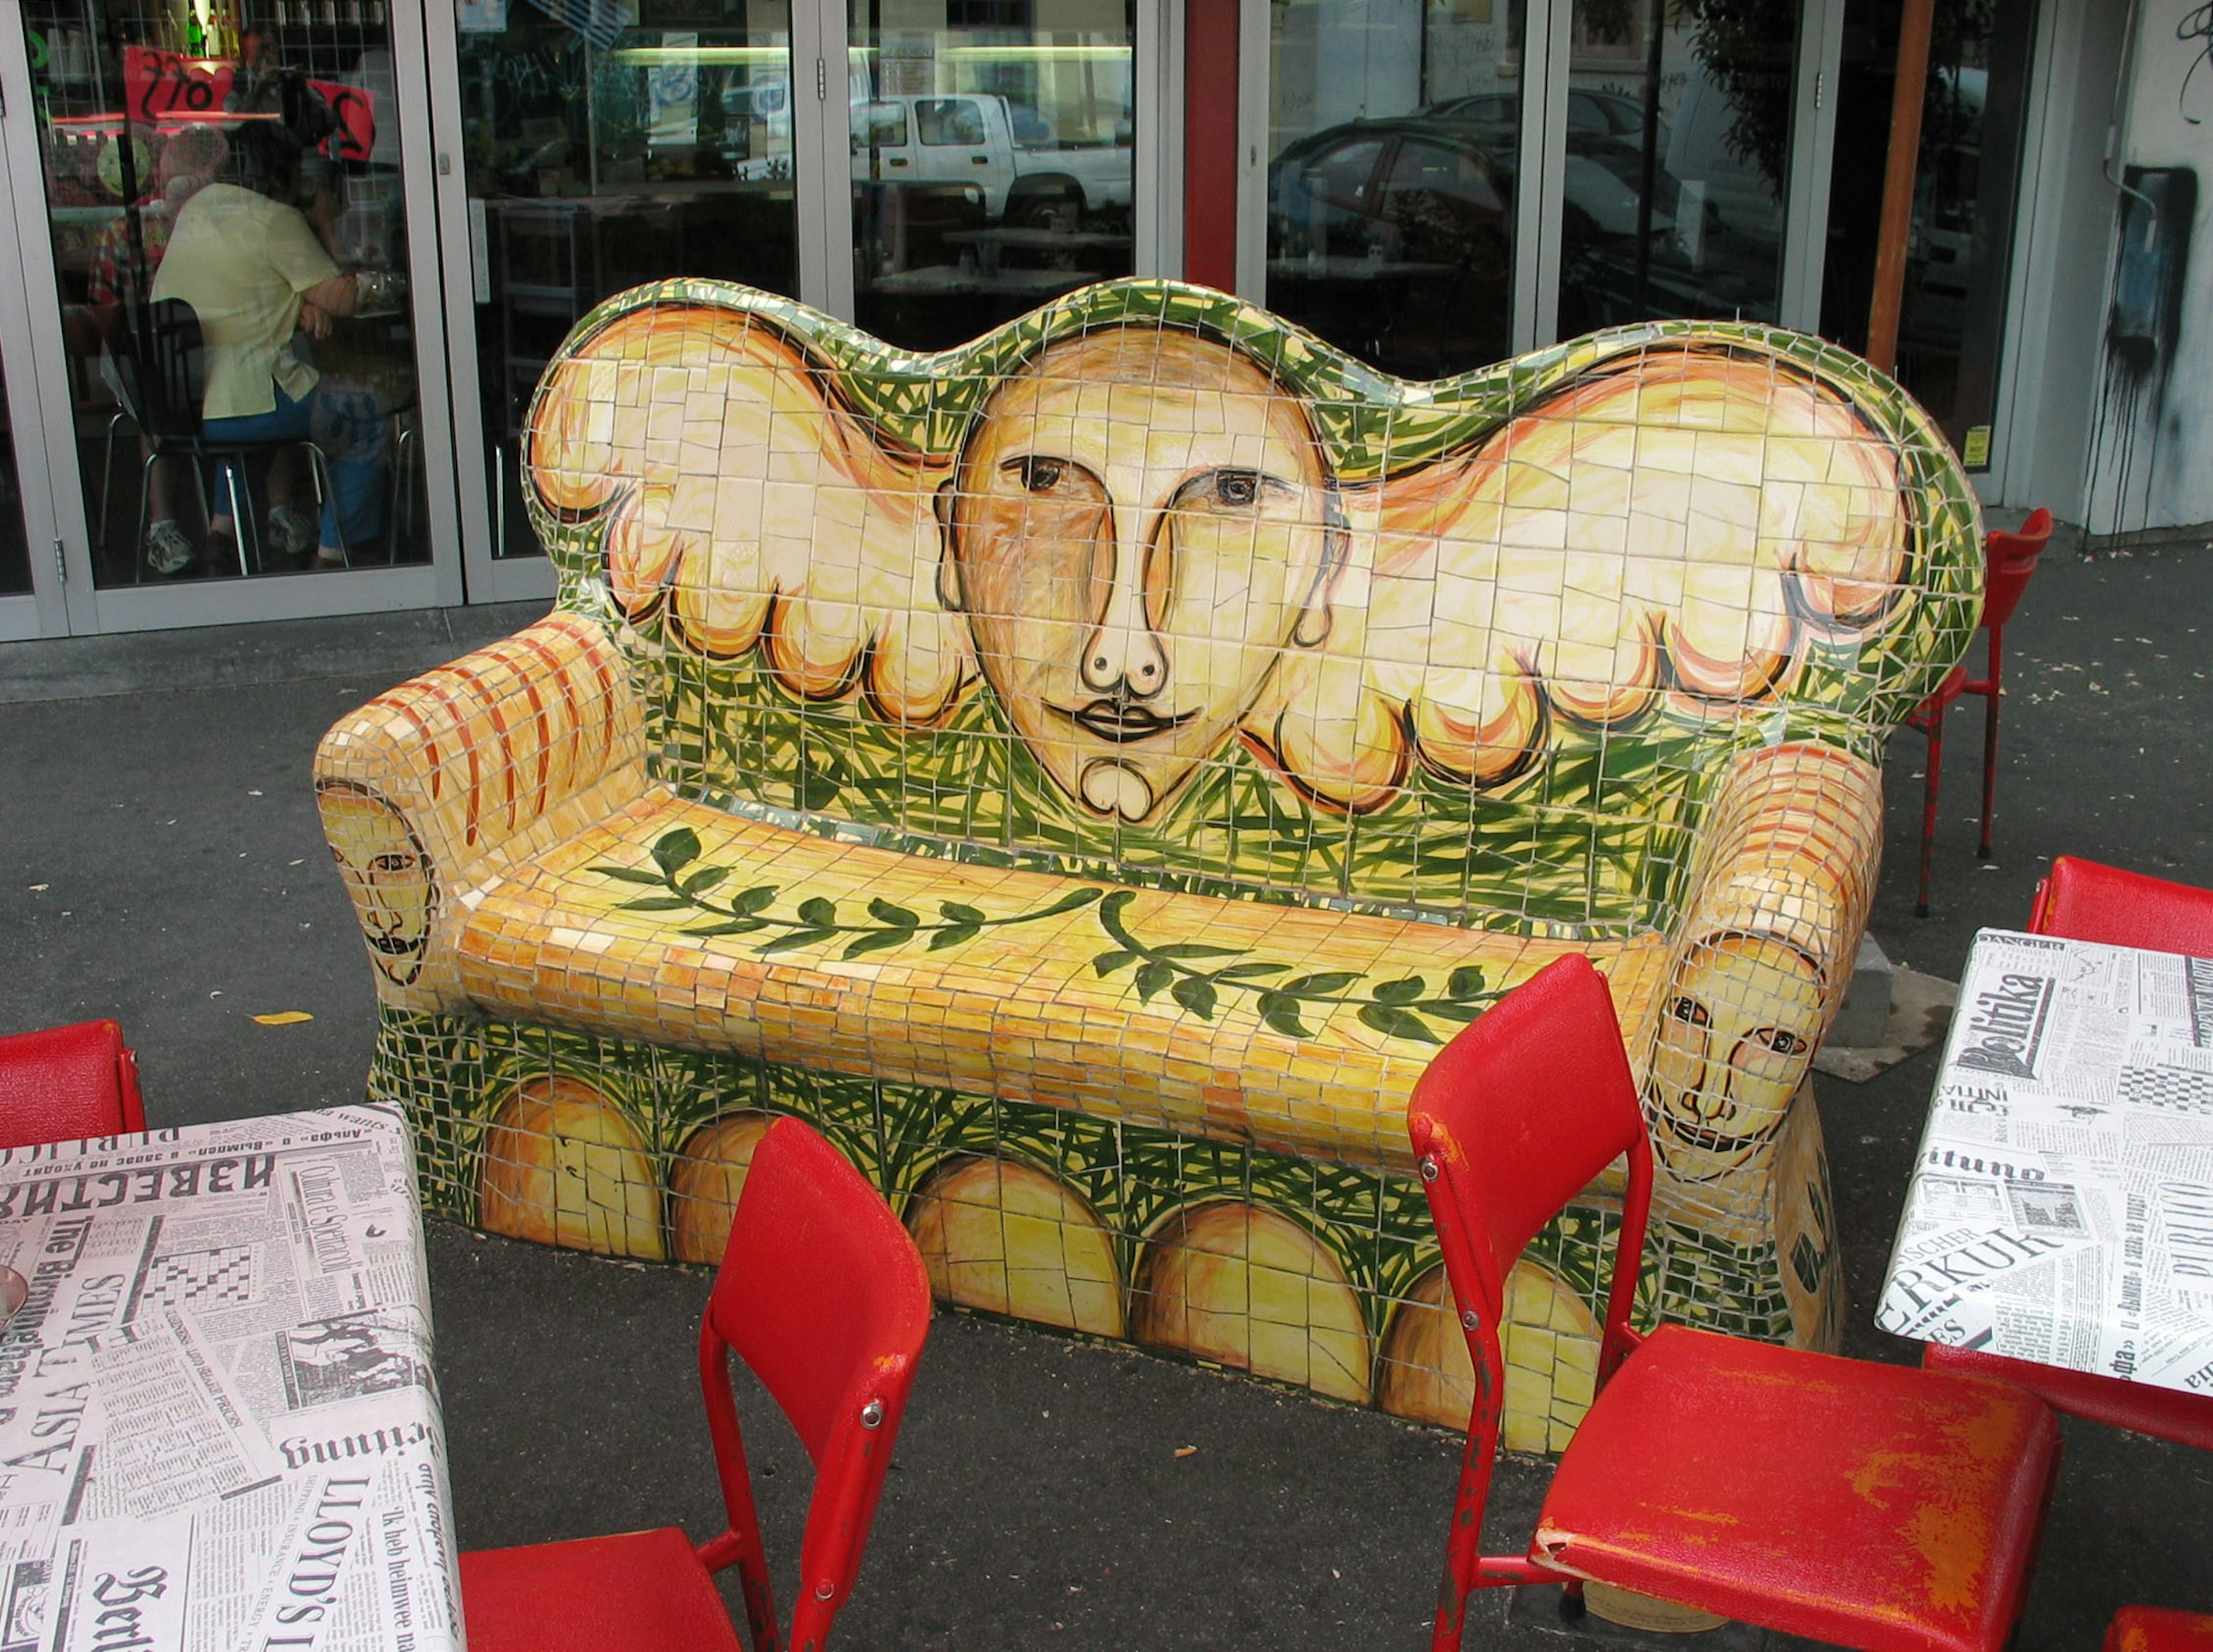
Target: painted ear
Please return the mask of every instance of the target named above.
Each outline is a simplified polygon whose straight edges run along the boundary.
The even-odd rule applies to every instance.
[[[948,612],[957,613],[964,611],[956,555],[956,491],[958,467],[954,474],[941,484],[932,497],[932,509],[939,527],[939,557],[936,583],[939,601]]]
[[[1334,592],[1348,559],[1350,536],[1349,525],[1333,489],[1325,502],[1325,552],[1293,631],[1293,643],[1302,648],[1319,649],[1327,642],[1332,631]]]

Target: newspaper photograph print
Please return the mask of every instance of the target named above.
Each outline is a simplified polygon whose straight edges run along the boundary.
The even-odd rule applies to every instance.
[[[213,1652],[444,1652],[462,1643],[416,1182],[405,1129],[390,1112],[356,1106],[0,1152],[0,1262],[23,1275],[29,1294],[0,1334],[0,1652],[112,1652],[121,1647]]]
[[[1876,1322],[1895,1334],[2193,1392],[2213,1393],[2213,961],[2007,931],[1983,930],[1972,951]]]

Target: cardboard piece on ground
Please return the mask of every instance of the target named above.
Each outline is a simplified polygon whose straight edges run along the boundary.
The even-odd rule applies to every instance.
[[[1868,1049],[1825,1045],[1816,1054],[1813,1065],[1822,1074],[1862,1083],[1943,1039],[1959,996],[1957,984],[1899,966],[1893,975],[1891,1015],[1882,1044]]]

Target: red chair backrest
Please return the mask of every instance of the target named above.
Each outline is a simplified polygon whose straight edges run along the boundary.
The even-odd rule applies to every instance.
[[[1981,625],[1990,628],[2001,627],[2009,623],[2053,532],[2053,519],[2048,509],[2038,508],[2016,532],[1994,531],[1986,535],[1985,598]]]
[[[2031,932],[2097,942],[2213,958],[2213,890],[2157,879],[2064,855],[2056,859],[2047,877],[2039,882],[2030,921]]]
[[[931,1314],[928,1277],[915,1243],[878,1193],[832,1146],[799,1120],[785,1117],[768,1130],[752,1158],[701,1332],[701,1363],[709,1418],[734,1531],[753,1527],[753,1506],[728,1375],[725,1351],[735,1351],[754,1372],[791,1422],[817,1473],[802,1546],[800,1590],[790,1644],[815,1643],[852,1589]]]
[[[1408,1114],[1409,1134],[1434,1214],[1449,1279],[1462,1308],[1481,1315],[1481,1336],[1469,1336],[1478,1368],[1499,1357],[1497,1332],[1507,1275],[1534,1234],[1613,1161],[1626,1155],[1630,1178],[1614,1265],[1600,1381],[1626,1351],[1628,1313],[1642,1254],[1653,1173],[1649,1144],[1609,988],[1586,957],[1571,954],[1555,961],[1501,1000],[1436,1056],[1415,1088]],[[1503,1394],[1503,1365],[1492,1370],[1493,1392]]]
[[[0,1038],[0,1149],[144,1131],[146,1127],[134,1055],[124,1044],[122,1029],[115,1021],[101,1020]]]

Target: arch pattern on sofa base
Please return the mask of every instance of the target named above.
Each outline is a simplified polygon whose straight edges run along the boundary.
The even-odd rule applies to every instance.
[[[1420,1185],[1411,1176],[1161,1131],[1058,1109],[503,1021],[482,1021],[387,1009],[382,1013],[369,1093],[405,1110],[416,1127],[426,1206],[438,1213],[518,1238],[646,1260],[717,1261],[752,1149],[775,1115],[797,1114],[820,1129],[879,1186],[917,1235],[939,1299],[958,1307],[1235,1369],[1442,1426],[1464,1426],[1469,1376]],[[1588,1403],[1600,1264],[1619,1216],[1617,1200],[1597,1186],[1536,1238],[1514,1281],[1506,1440],[1516,1450],[1559,1450]],[[1769,1340],[1824,1344],[1840,1323],[1833,1243],[1734,1246],[1664,1218],[1655,1222],[1640,1292],[1640,1318],[1682,1320]],[[1810,1088],[1792,1110],[1791,1186],[1776,1198],[1791,1210],[1831,1208]]]

